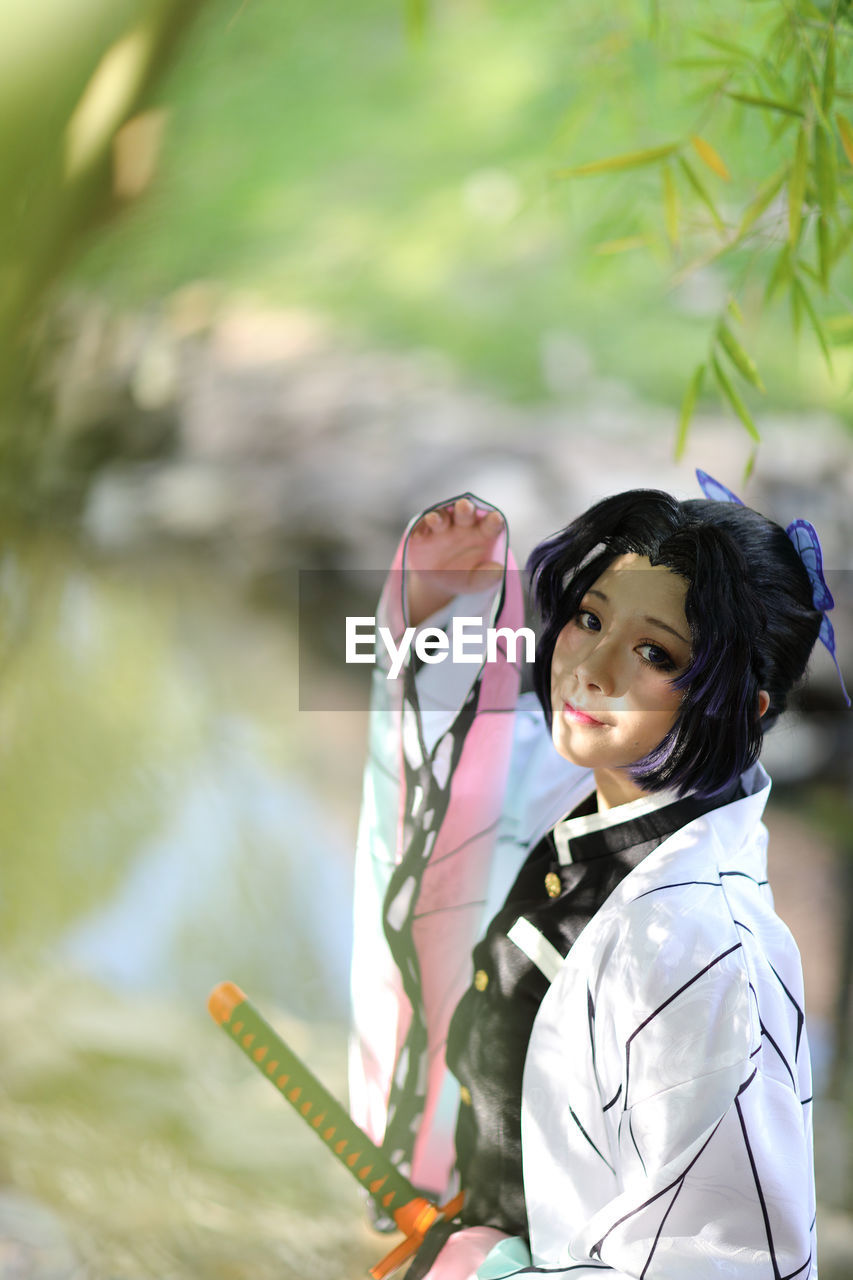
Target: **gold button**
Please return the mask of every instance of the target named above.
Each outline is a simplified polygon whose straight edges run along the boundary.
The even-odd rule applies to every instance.
[[[488,986],[489,980],[489,975],[484,969],[479,969],[475,972],[473,981],[475,989],[479,992],[484,992]]]
[[[471,1094],[467,1087],[461,1085],[460,1092],[460,1098],[462,1103],[466,1106],[471,1106],[472,1104]]]
[[[554,898],[560,897],[561,889],[561,882],[559,876],[554,872],[549,872],[546,876],[544,882],[546,891],[549,897]]]

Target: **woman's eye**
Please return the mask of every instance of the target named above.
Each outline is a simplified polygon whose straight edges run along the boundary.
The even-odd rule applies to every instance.
[[[580,609],[577,615],[578,624],[585,630],[596,631],[600,630],[601,626],[600,621],[596,615],[588,610]]]
[[[652,665],[666,670],[670,670],[674,669],[675,665],[667,651],[660,646],[650,643],[646,643],[639,646],[638,650],[643,658]]]

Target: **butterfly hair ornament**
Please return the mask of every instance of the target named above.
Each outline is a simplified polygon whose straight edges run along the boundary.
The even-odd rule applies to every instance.
[[[837,657],[834,629],[827,615],[834,607],[834,600],[824,577],[821,545],[815,528],[808,520],[797,518],[786,527],[786,533],[793,544],[806,570],[812,587],[814,608],[823,615],[819,631],[819,638],[830,654],[836,668],[847,707],[851,707],[851,700],[847,692]],[[706,497],[712,500],[744,506],[743,501],[724,485],[698,468],[696,474],[699,485]]]

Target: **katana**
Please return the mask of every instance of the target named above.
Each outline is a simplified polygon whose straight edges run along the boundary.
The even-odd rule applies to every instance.
[[[463,1208],[464,1192],[440,1207],[418,1193],[387,1157],[352,1120],[348,1113],[274,1031],[233,982],[223,982],[213,990],[207,1003],[212,1016],[326,1145],[344,1167],[360,1182],[383,1212],[390,1215],[407,1238],[368,1272],[374,1280],[383,1280],[416,1252],[430,1226],[439,1219],[451,1219]]]

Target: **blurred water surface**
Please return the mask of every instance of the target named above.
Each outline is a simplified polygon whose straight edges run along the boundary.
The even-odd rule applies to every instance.
[[[0,726],[0,827],[4,849],[2,954],[31,961],[41,955],[76,966],[112,986],[201,1000],[214,982],[231,975],[302,1017],[344,1016],[350,932],[351,791],[335,777],[333,752],[327,773],[313,766],[323,752],[322,725],[303,712],[296,737],[294,641],[287,623],[242,604],[199,565],[158,563],[132,567],[100,563],[64,542],[45,539],[7,549],[0,570],[8,632]],[[344,791],[338,810],[328,798]]]

